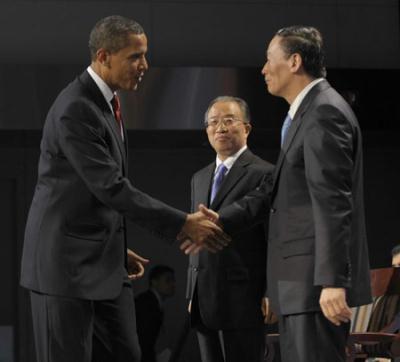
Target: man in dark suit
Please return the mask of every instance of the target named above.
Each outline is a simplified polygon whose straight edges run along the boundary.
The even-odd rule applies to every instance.
[[[148,67],[146,59],[147,39],[141,26],[134,21],[118,16],[111,16],[99,21],[92,30],[89,41],[92,62],[90,66],[61,92],[50,109],[44,126],[38,172],[38,180],[27,221],[22,261],[21,284],[30,290],[37,357],[38,362],[87,362],[91,360],[94,328],[96,345],[103,345],[108,361],[140,361],[140,355],[135,328],[133,295],[126,266],[133,263],[139,266],[142,259],[130,251],[127,259],[126,225],[124,216],[168,241],[173,241],[180,232],[189,236],[191,240],[206,246],[216,244],[211,238],[205,242],[204,238],[218,232],[211,223],[198,215],[188,215],[148,196],[134,187],[127,178],[127,135],[122,123],[118,101],[115,92],[120,89],[134,91]]]
[[[362,161],[362,145],[360,129],[356,118],[348,104],[325,80],[324,54],[321,33],[313,27],[293,26],[279,30],[271,41],[266,52],[267,61],[262,71],[269,92],[286,100],[291,105],[282,130],[282,147],[275,169],[272,193],[256,192],[229,208],[219,212],[220,220],[225,230],[233,235],[236,229],[263,219],[270,201],[268,250],[268,294],[271,307],[279,316],[282,360],[286,362],[311,361],[337,362],[345,360],[345,346],[349,329],[350,307],[369,303],[371,299],[368,256],[364,215]]]
[[[175,292],[175,278],[174,271],[171,267],[164,265],[156,265],[149,271],[149,289],[141,293],[135,298],[135,302],[137,325],[137,331],[142,354],[141,362],[156,362],[156,355],[155,346],[163,323],[164,315],[163,305],[166,299],[173,296]]]
[[[204,251],[190,257],[188,275],[187,296],[191,301],[191,321],[197,332],[202,362],[261,362],[264,349],[264,333],[261,303],[265,291],[266,245],[266,224],[259,224],[244,232],[238,233],[227,248],[217,254]],[[205,115],[206,130],[210,144],[216,152],[216,161],[196,173],[192,179],[192,210],[196,210],[199,204],[207,205],[214,210],[218,210],[241,198],[247,193],[257,187],[263,179],[272,180],[273,165],[254,155],[247,147],[247,138],[251,129],[249,109],[245,101],[239,98],[226,96],[216,98],[211,102]],[[220,182],[219,190],[215,187]]]

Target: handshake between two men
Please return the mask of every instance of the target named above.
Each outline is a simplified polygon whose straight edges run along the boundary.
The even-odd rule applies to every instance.
[[[196,213],[188,214],[186,221],[182,229],[177,238],[181,242],[180,249],[186,254],[197,254],[200,250],[205,249],[211,252],[215,253],[221,250],[229,244],[232,238],[224,232],[218,222],[219,215],[214,211],[205,207],[204,205],[200,204],[199,209]]]

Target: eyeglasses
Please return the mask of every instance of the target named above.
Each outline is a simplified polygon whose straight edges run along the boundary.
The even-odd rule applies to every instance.
[[[234,123],[239,122],[243,122],[241,119],[231,116],[228,117],[216,118],[211,118],[205,121],[205,127],[214,128],[216,128],[221,124],[226,127],[229,127],[233,125]]]

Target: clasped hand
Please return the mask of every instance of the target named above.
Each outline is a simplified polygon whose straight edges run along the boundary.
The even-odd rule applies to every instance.
[[[185,223],[180,234],[178,235],[178,239],[181,243],[180,248],[185,254],[195,254],[204,249],[214,253],[219,251],[228,245],[231,239],[222,229],[218,223],[219,215],[215,212],[205,207],[204,205],[200,204],[199,207],[199,211],[188,215]]]

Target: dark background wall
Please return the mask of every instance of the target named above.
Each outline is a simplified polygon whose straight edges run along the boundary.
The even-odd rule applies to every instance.
[[[354,105],[364,132],[366,210],[371,266],[378,267],[390,263],[389,251],[400,239],[397,229],[400,214],[399,121],[398,91],[389,91],[389,87],[397,87],[399,83],[400,49],[399,1],[395,0],[239,0],[196,1],[185,0],[134,1],[33,0],[29,1],[2,1],[0,9],[0,212],[2,239],[0,246],[0,282],[3,288],[0,303],[0,326],[12,326],[14,358],[10,357],[4,361],[34,362],[28,294],[18,286],[19,265],[25,220],[35,183],[41,124],[49,106],[60,89],[87,65],[87,36],[94,23],[101,17],[112,14],[119,14],[134,18],[144,26],[149,39],[149,58],[151,66],[162,67],[193,66],[262,68],[267,42],[275,31],[282,26],[302,23],[319,27],[325,36],[330,80],[337,88],[355,90],[359,101]],[[213,155],[201,130],[140,131],[130,130],[130,177],[136,186],[156,197],[184,210],[189,209],[189,184],[192,173],[212,160]],[[167,263],[175,267],[177,274],[177,295],[167,304],[168,310],[166,325],[168,343],[173,343],[181,325],[186,305],[184,298],[187,259],[174,247],[169,247],[133,225],[129,225],[130,246],[156,263]],[[264,99],[247,99],[257,114],[274,114],[274,120],[268,129],[255,129],[249,141],[251,149],[273,163],[277,158],[280,120],[285,108],[284,103],[267,103],[270,109],[266,109]],[[184,355],[187,361],[197,361],[196,345],[191,338]],[[0,332],[0,351],[9,347]],[[145,280],[134,285],[137,292],[145,288]]]
[[[327,48],[328,63],[329,67],[375,68],[398,68],[400,63],[398,0],[189,0],[172,0],[144,1],[128,0],[122,1],[44,0],[19,1],[2,1],[0,16],[0,57],[3,62],[21,63],[68,64],[81,64],[87,62],[87,35],[95,22],[105,15],[119,14],[134,18],[142,24],[149,38],[151,64],[159,66],[171,65],[240,66],[260,66],[263,61],[266,44],[272,33],[283,26],[302,23],[319,27],[324,34]]]

